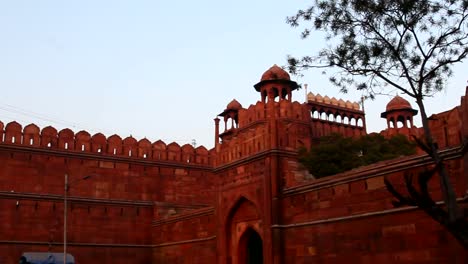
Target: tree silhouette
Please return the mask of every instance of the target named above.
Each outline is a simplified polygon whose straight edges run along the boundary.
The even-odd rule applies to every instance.
[[[468,0],[429,1],[411,0],[386,1],[382,0],[315,0],[311,7],[299,11],[294,15],[287,18],[287,23],[296,28],[302,23],[311,26],[303,28],[302,37],[307,39],[314,30],[326,32],[326,46],[318,54],[305,56],[298,58],[288,56],[288,68],[290,72],[298,74],[303,70],[314,68],[333,68],[337,70],[330,78],[331,82],[345,92],[352,88],[365,92],[368,97],[372,98],[378,93],[387,89],[396,89],[414,98],[420,111],[424,137],[418,140],[419,146],[427,152],[434,162],[446,208],[439,212],[438,218],[443,218],[446,226],[464,224],[464,229],[468,228],[463,211],[459,208],[454,190],[450,182],[445,165],[434,142],[429,126],[424,100],[428,96],[432,96],[446,87],[446,83],[452,72],[451,67],[456,63],[463,61],[468,54]],[[415,204],[424,210],[428,197],[424,195],[424,199],[419,196],[411,196]],[[457,239],[468,249],[468,237],[462,232]],[[419,174],[421,181],[431,179]],[[435,213],[426,211],[433,219]],[[391,183],[387,182],[387,187],[391,190]],[[399,200],[403,204],[407,200]]]
[[[319,144],[314,146],[308,151],[304,148],[299,151],[299,160],[309,171],[314,177],[319,178],[347,171],[359,167],[375,163],[380,161],[392,159],[397,157],[410,155],[416,152],[415,144],[410,141],[403,135],[397,135],[389,139],[384,138],[382,135],[376,133],[356,138],[345,137],[339,134],[332,134],[321,138]]]

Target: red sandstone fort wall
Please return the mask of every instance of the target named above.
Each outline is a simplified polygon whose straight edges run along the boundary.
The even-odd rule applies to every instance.
[[[282,156],[280,163],[281,175],[280,183],[282,188],[284,189],[303,184],[315,179],[304,166],[297,159],[297,154],[298,153],[294,152],[287,155]]]
[[[453,146],[461,144],[463,142],[462,133],[462,127],[460,107],[455,107],[454,109],[440,113],[432,115],[429,121],[429,125],[434,138],[439,148],[444,148],[448,146]]]
[[[303,145],[308,145],[310,134],[310,115],[307,107],[297,102],[292,102],[285,100],[278,102],[272,101],[266,104],[262,102],[258,102],[254,105],[250,105],[248,109],[239,109],[238,114],[239,127],[230,127],[226,125],[226,129],[222,131],[223,141],[219,148],[218,158],[216,166],[229,163],[258,153],[272,148],[272,131],[285,131],[275,138],[275,147],[283,149],[296,150],[299,146],[299,141]],[[274,128],[266,121],[273,116],[279,120],[278,127]],[[224,122],[228,124],[229,120]]]
[[[106,139],[101,133],[91,137],[84,131],[75,134],[67,128],[57,133],[53,127],[44,128],[40,133],[36,125],[29,125],[22,129],[18,123],[13,122],[6,125],[0,124],[0,223],[0,263],[15,263],[23,251],[61,251],[63,238],[63,211],[64,173],[69,174],[68,236],[69,252],[75,256],[79,263],[94,263],[93,259],[98,259],[103,263],[151,263],[152,245],[151,221],[198,208],[214,203],[216,183],[210,168],[210,154],[204,147],[194,148],[189,145],[179,146],[175,143],[167,145],[161,141],[151,144],[146,140],[137,141],[132,138],[121,139],[115,135]],[[79,180],[86,176],[91,176],[88,180]]]
[[[254,105],[250,105],[247,109],[229,110],[239,112],[235,122],[229,115],[224,116],[224,125],[221,125],[221,132],[222,144],[219,145],[216,166],[229,163],[269,149],[274,148],[296,151],[300,147],[310,147],[311,141],[332,133],[340,133],[346,136],[357,136],[366,134],[364,123],[364,113],[359,109],[359,105],[342,105],[329,103],[311,101],[307,104],[302,104],[296,101],[280,100],[279,102],[271,101],[264,103],[259,101]],[[276,119],[274,125],[270,123],[271,119]]]
[[[208,207],[209,208],[198,209],[186,214],[182,214],[178,215],[154,222],[151,232],[153,235],[153,263],[215,263],[217,254],[216,249],[216,219],[214,215],[214,208]]]
[[[263,237],[268,239],[270,230],[269,226],[271,221],[269,217],[272,205],[265,186],[269,186],[276,185],[272,182],[271,176],[269,160],[265,158],[265,154],[258,154],[250,160],[237,164],[232,164],[217,168],[215,173],[220,179],[220,189],[217,207],[217,233],[218,259],[224,263],[223,261],[229,261],[226,263],[238,263],[239,243],[241,237],[248,228],[253,229]],[[267,244],[266,248],[271,249],[271,245]],[[267,260],[269,256],[265,256]]]
[[[200,165],[207,165],[211,164],[211,158],[210,154],[206,148],[202,146],[195,148],[188,144],[181,146],[174,142],[167,145],[160,140],[153,143],[145,138],[138,141],[131,136],[124,139],[117,135],[113,135],[107,138],[103,134],[99,133],[92,136],[87,131],[81,131],[75,134],[73,131],[67,128],[60,131],[50,126],[46,127],[41,130],[36,125],[32,124],[28,125],[23,128],[18,122],[11,122],[5,125],[0,121],[0,143],[25,146],[30,147],[37,147],[55,150],[64,150],[72,152],[89,153],[100,154],[104,156],[108,156],[134,158],[139,158],[145,160],[151,160],[177,162]]]
[[[465,139],[468,137],[468,85],[466,88],[465,95],[461,97],[460,110],[460,117],[462,120],[462,127],[461,132]]]
[[[282,263],[357,263],[362,264],[385,263],[456,263],[461,264],[466,263],[468,257],[465,250],[437,224],[423,213],[418,211],[390,215],[372,216],[361,219],[351,219],[318,225],[300,226],[284,230],[282,236],[285,247],[284,256]]]
[[[192,263],[236,262],[240,257],[243,235],[251,228],[263,238],[266,262],[301,263],[317,262],[332,263],[350,262],[355,263],[413,263],[418,261],[428,263],[466,263],[468,255],[439,224],[415,208],[393,208],[392,198],[383,184],[383,177],[387,177],[404,193],[403,178],[404,173],[417,173],[431,166],[428,157],[417,156],[388,161],[315,181],[298,165],[294,150],[314,131],[325,134],[346,126],[354,131],[366,132],[364,127],[340,123],[335,120],[311,120],[310,109],[301,104],[283,101],[269,103],[269,109],[263,102],[239,111],[239,125],[222,145],[218,154],[201,147],[194,149],[191,145],[166,144],[161,141],[152,143],[145,139],[138,141],[130,137],[123,139],[115,135],[108,138],[99,133],[93,136],[84,131],[76,133],[68,129],[58,131],[50,126],[41,130],[33,124],[23,128],[18,123],[0,124],[0,222],[4,223],[0,230],[0,263],[14,263],[23,251],[61,251],[63,227],[63,175],[68,172],[71,183],[68,213],[69,221],[68,233],[69,251],[82,263],[93,263],[97,257],[102,263]],[[442,151],[447,161],[450,177],[462,205],[466,208],[467,174],[468,160],[465,147],[457,147],[468,135],[468,104],[464,96],[459,108],[436,115],[431,125],[440,148],[453,146]],[[435,200],[442,200],[436,176],[429,184]],[[322,131],[312,125],[320,123],[334,126]],[[93,175],[88,181],[74,181],[87,175]],[[275,123],[267,120],[276,117]]]
[[[212,180],[209,176],[210,170],[211,154],[202,146],[195,149],[190,145],[185,145],[181,147],[176,143],[172,143],[166,146],[164,142],[158,141],[151,145],[146,138],[138,142],[133,138],[129,137],[123,140],[115,134],[107,139],[99,133],[91,137],[84,130],[75,134],[69,129],[64,129],[57,133],[53,127],[45,127],[39,135],[39,129],[34,125],[28,125],[23,130],[17,122],[11,122],[5,126],[3,141],[0,141],[0,161],[3,166],[0,171],[3,175],[0,185],[1,190],[14,190],[22,192],[63,193],[63,174],[68,173],[71,181],[90,175],[93,177],[83,184],[88,188],[80,188],[83,182],[69,190],[72,195],[90,196],[98,198],[154,200],[161,201],[183,203],[212,203],[214,196],[212,192],[198,193],[193,188],[201,186],[214,189]]]
[[[396,185],[397,190],[405,193],[403,174],[408,173],[415,174],[425,169],[429,158],[417,157],[409,157],[364,167],[357,170],[313,181],[308,184],[285,189],[282,201],[282,219],[280,224],[273,227],[280,230],[283,243],[283,263],[396,263],[467,263],[468,253],[450,236],[446,230],[424,213],[415,208],[394,208],[391,202],[393,198],[384,185],[383,178],[386,177]],[[444,151],[452,183],[456,189],[457,197],[463,199],[466,191],[467,175],[466,175],[460,148],[455,148]],[[429,188],[435,200],[441,200],[437,174],[430,182]],[[461,204],[466,207],[467,202],[465,197]]]
[[[74,255],[78,263],[93,263],[97,257],[105,263],[127,263],[134,260],[138,262],[150,261],[151,243],[151,236],[147,231],[151,224],[152,212],[151,204],[114,202],[110,201],[77,201],[71,198],[68,210],[68,226],[67,230],[68,252]],[[27,199],[23,196],[11,196],[7,198],[3,197],[0,204],[0,220],[2,224],[0,231],[0,263],[16,263],[23,252],[37,251],[42,252],[62,252],[63,230],[63,205],[60,200],[47,197],[31,197]]]
[[[462,126],[460,130],[462,134],[463,143],[465,152],[464,159],[464,163],[463,167],[464,169],[465,177],[468,178],[468,176],[466,176],[468,173],[466,170],[468,169],[468,155],[466,155],[466,151],[468,146],[468,85],[466,88],[465,95],[461,97],[460,112],[460,117],[462,121],[462,123],[461,121]],[[468,179],[465,185],[466,193],[468,193]]]

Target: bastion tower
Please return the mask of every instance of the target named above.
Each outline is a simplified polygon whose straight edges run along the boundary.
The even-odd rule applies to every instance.
[[[253,86],[260,95],[260,100],[245,109],[235,98],[226,107],[215,119],[215,149],[214,168],[219,180],[218,211],[218,252],[227,252],[220,258],[228,263],[237,263],[237,259],[243,259],[249,245],[256,244],[261,249],[265,263],[278,263],[281,233],[275,226],[281,223],[282,208],[279,202],[286,189],[309,180],[313,177],[297,162],[297,150],[301,147],[309,148],[321,136],[335,132],[350,135],[362,135],[365,131],[364,114],[356,103],[347,102],[341,105],[336,98],[324,100],[309,94],[307,102],[303,103],[292,100],[293,91],[298,89],[299,85],[290,78],[289,74],[277,65],[273,65],[262,75],[260,81]],[[327,119],[314,118],[313,112],[327,113]],[[353,118],[353,124],[343,121]],[[335,120],[334,116],[340,116],[340,121]]]

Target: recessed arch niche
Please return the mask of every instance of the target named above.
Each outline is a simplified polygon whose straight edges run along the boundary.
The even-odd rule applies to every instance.
[[[228,214],[225,225],[226,239],[225,243],[228,263],[237,264],[242,264],[249,263],[248,260],[259,259],[263,259],[263,249],[262,236],[263,234],[261,226],[260,215],[258,208],[255,203],[243,196],[241,196],[234,204],[231,208]]]

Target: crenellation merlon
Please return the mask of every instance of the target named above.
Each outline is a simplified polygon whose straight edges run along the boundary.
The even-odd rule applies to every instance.
[[[15,121],[13,121],[5,125],[0,120],[0,144],[10,144],[41,148],[46,148],[71,151],[75,152],[96,153],[103,155],[126,157],[138,159],[142,159],[166,161],[205,165],[211,165],[212,155],[204,146],[199,146],[195,148],[189,144],[181,146],[175,142],[168,144],[160,140],[152,143],[146,138],[138,140],[130,136],[123,139],[119,136],[115,134],[107,138],[101,133],[97,133],[92,136],[88,132],[83,130],[75,133],[70,129],[66,128],[59,131],[50,125],[41,130],[36,124],[30,124],[22,128],[22,125]]]

